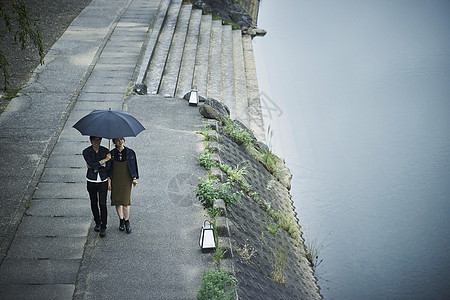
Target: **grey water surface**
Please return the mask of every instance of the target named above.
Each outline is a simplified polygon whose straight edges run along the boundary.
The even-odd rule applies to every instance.
[[[377,1],[288,0],[274,1],[266,0],[261,3],[258,26],[269,31],[265,37],[253,40],[268,141],[274,152],[285,158],[294,176],[292,194],[307,243],[319,248],[319,264],[315,269],[324,299],[450,299],[450,1],[381,0]]]

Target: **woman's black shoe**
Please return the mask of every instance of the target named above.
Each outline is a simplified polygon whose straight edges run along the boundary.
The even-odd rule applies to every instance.
[[[129,220],[125,220],[124,223],[126,230],[127,233],[131,233],[131,229]]]
[[[100,229],[101,225],[100,224],[96,224],[94,228],[94,231],[99,232],[101,228]]]
[[[124,231],[125,229],[125,223],[124,219],[120,219],[120,223],[119,228],[120,231]]]

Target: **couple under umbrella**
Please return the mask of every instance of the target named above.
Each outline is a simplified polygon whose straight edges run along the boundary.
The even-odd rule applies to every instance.
[[[124,146],[125,137],[134,137],[145,129],[140,122],[130,115],[122,111],[115,111],[111,110],[95,110],[78,121],[73,127],[79,131],[84,135],[90,136],[91,145],[83,150],[83,156],[86,162],[87,168],[87,189],[89,194],[91,205],[91,209],[94,217],[95,225],[94,230],[100,233],[101,238],[106,236],[107,220],[107,207],[106,203],[107,195],[107,191],[111,190],[111,205],[115,206],[119,219],[119,230],[131,233],[130,217],[131,189],[132,185],[136,186],[139,176],[136,155],[132,149]],[[115,146],[113,150],[109,151],[106,147],[101,146],[101,142],[102,138],[112,139]]]

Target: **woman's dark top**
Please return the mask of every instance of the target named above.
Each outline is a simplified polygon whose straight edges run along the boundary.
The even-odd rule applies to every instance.
[[[126,161],[127,155],[127,148],[124,148],[121,152],[116,149],[114,149],[110,152],[112,153],[112,151],[116,150],[114,156],[111,154],[114,161],[122,162]]]
[[[138,169],[137,160],[135,152],[131,149],[125,146],[121,153],[115,148],[112,150],[110,152],[113,160],[120,161],[126,161],[128,166],[128,168],[133,179],[134,178],[139,179],[139,174]],[[113,170],[113,166],[111,166],[109,174],[112,179]]]

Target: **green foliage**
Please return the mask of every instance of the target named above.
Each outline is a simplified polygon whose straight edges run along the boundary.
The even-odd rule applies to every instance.
[[[197,131],[197,133],[202,134],[204,136],[203,141],[215,141],[216,139],[216,137],[212,135],[210,135],[210,128],[209,126],[205,126]]]
[[[225,117],[222,123],[224,132],[225,132],[230,135],[230,136],[237,144],[242,145],[246,148],[248,149],[249,147],[253,145],[253,140],[250,132],[240,127],[235,123],[228,117]]]
[[[20,44],[22,51],[26,49],[28,42],[35,46],[38,50],[40,58],[40,63],[44,64],[44,49],[42,41],[42,37],[36,20],[32,20],[30,16],[29,11],[25,4],[21,0],[9,1],[2,1],[0,3],[0,28],[2,28],[0,32],[0,40],[3,40],[7,31],[15,33],[13,35],[14,42]],[[4,90],[7,91],[9,82],[8,62],[1,50],[0,52],[0,69],[2,70],[4,77]]]
[[[206,170],[210,170],[212,168],[210,167],[214,167],[218,166],[218,163],[212,160],[211,157],[211,153],[207,150],[204,151],[204,152],[199,155],[199,161],[200,165],[204,167]]]
[[[220,264],[220,261],[224,258],[225,254],[227,251],[227,250],[222,248],[218,240],[217,236],[218,236],[216,231],[216,227],[214,227],[214,229],[216,233],[216,247],[214,253],[214,260],[217,266],[221,265]]]
[[[221,214],[221,210],[213,206],[212,206],[208,208],[208,212],[211,218],[214,219],[215,219],[216,216],[220,216]]]
[[[306,257],[307,259],[311,264],[313,268],[314,269],[322,263],[323,259],[319,258],[320,251],[323,249],[323,242],[319,242],[318,239],[318,232],[315,237],[312,237],[306,240],[305,246],[306,250]]]
[[[275,243],[275,249],[273,249],[273,253],[274,257],[273,266],[274,269],[272,273],[272,280],[281,284],[285,284],[286,283],[285,272],[286,268],[287,252],[287,246],[288,245],[284,244],[284,248],[277,243]]]
[[[241,167],[238,165],[234,168],[230,166],[225,164],[222,164],[219,166],[221,170],[227,174],[230,179],[239,184],[242,189],[246,192],[248,192],[249,191],[251,187],[248,183],[245,177],[245,176],[249,176],[249,174],[247,170],[247,166]]]
[[[273,215],[279,226],[285,230],[292,238],[297,239],[298,237],[299,228],[297,224],[293,219],[282,212],[282,211],[278,210],[278,212],[274,214]]]
[[[277,172],[277,158],[275,154],[270,150],[267,152],[265,152],[260,155],[260,159],[263,164],[266,168],[267,170],[273,174],[276,172]]]
[[[197,190],[194,192],[196,192],[196,196],[205,208],[209,208],[213,206],[215,200],[219,198],[219,193],[218,188],[214,186],[214,183],[218,182],[218,180],[213,178],[206,178],[208,179],[198,178],[201,182],[198,186]]]
[[[280,226],[278,224],[270,223],[271,224],[267,224],[266,227],[267,229],[270,233],[275,234],[277,233]]]
[[[237,25],[237,24],[230,20],[223,20],[222,23],[224,25],[231,25],[232,29],[233,30],[237,30],[241,28]]]
[[[227,207],[228,207],[236,201],[242,197],[242,191],[237,193],[232,191],[233,185],[233,181],[229,180],[221,186],[214,186],[219,181],[214,178],[206,178],[208,179],[198,178],[201,182],[196,190],[196,196],[206,209],[213,207],[214,203],[217,199],[223,199]]]
[[[203,277],[200,289],[197,295],[197,300],[231,300],[236,299],[236,291],[237,279],[224,270],[216,269],[213,273],[208,269],[203,275]]]
[[[232,190],[234,186],[234,185],[233,181],[228,179],[222,186],[220,189],[221,197],[219,198],[223,199],[227,207],[231,206],[231,205],[242,197],[243,193],[242,191],[237,192],[233,192]]]

